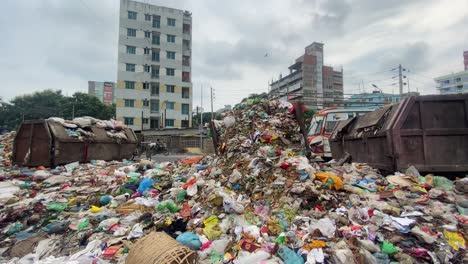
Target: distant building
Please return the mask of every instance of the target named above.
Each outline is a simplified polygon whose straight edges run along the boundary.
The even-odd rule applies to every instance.
[[[232,110],[232,106],[230,105],[224,105],[224,107],[219,109],[215,112],[220,113],[221,113],[225,112],[230,111]]]
[[[462,71],[455,73],[438,77],[434,79],[437,85],[437,89],[439,90],[440,94],[445,94],[468,93],[468,51],[464,51],[463,56],[464,54],[464,71]]]
[[[131,128],[138,130],[142,129],[177,128],[190,127],[192,112],[192,84],[191,79],[192,51],[192,14],[187,11],[128,0],[120,0],[117,85],[116,94],[116,115],[118,120],[122,121]]]
[[[105,104],[111,104],[115,102],[114,98],[115,92],[115,83],[113,82],[104,82],[88,81],[88,94],[96,96],[99,100]]]
[[[342,105],[343,101],[343,70],[335,71],[332,67],[323,65],[324,59],[323,44],[315,42],[305,48],[305,53],[294,61],[296,62],[289,67],[290,73],[284,77],[280,75],[279,80],[273,81],[270,85],[270,97],[282,100],[293,101],[301,100],[307,106],[313,109],[320,109],[331,106]]]
[[[468,50],[466,51],[464,51],[464,69],[465,71],[468,70]]]
[[[373,108],[377,109],[387,104],[397,103],[408,96],[419,95],[419,93],[414,92],[406,93],[402,95],[398,94],[393,94],[383,93],[379,91],[374,91],[371,93],[362,93],[353,95],[349,98],[345,99],[344,104],[345,107],[354,108]]]

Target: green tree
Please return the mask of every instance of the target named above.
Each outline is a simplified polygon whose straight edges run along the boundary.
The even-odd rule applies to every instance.
[[[30,94],[16,97],[8,103],[4,102],[0,102],[0,127],[5,127],[9,129],[16,129],[23,119],[26,120],[43,119],[51,117],[61,117],[67,119],[71,119],[74,111],[74,117],[85,116],[91,116],[100,119],[109,119],[115,117],[115,105],[106,105],[99,101],[96,97],[83,93],[76,93],[71,97],[65,97],[60,91],[46,90]]]
[[[72,119],[73,117],[88,116],[94,117],[98,119],[106,120],[115,117],[115,105],[106,105],[99,101],[99,99],[94,96],[84,93],[77,92],[71,97],[66,97],[63,106],[63,115],[65,119]]]

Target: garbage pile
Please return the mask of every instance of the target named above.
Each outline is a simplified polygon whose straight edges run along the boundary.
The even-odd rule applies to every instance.
[[[121,121],[110,119],[112,120],[101,120],[91,117],[84,116],[86,117],[78,117],[71,120],[64,120],[63,118],[55,117],[48,118],[46,121],[57,123],[63,126],[68,136],[82,140],[89,140],[95,138],[96,136],[91,129],[92,126],[99,128],[105,129],[108,136],[118,141],[127,140],[127,136],[123,130],[127,127]]]
[[[21,168],[7,165],[0,169],[0,253],[5,263],[153,263],[155,255],[170,252],[176,263],[195,263],[191,257],[195,255],[199,263],[379,263],[467,263],[466,240],[468,233],[468,182],[466,178],[453,181],[434,175],[421,176],[413,166],[406,172],[384,177],[372,168],[364,164],[311,163],[304,154],[293,105],[270,101],[248,101],[215,124],[220,138],[219,156],[193,157],[172,163],[155,163],[143,160],[138,163],[93,161],[86,164],[75,163],[55,168]]]
[[[0,135],[0,163],[4,166],[9,166],[11,165],[11,161],[13,149],[13,141],[15,137],[16,133],[16,132],[13,131],[3,135]]]

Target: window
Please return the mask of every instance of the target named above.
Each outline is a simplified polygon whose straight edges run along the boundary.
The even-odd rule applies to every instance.
[[[153,118],[151,118],[150,121],[150,128],[152,129],[159,128],[159,119]]]
[[[151,77],[156,79],[159,78],[159,67],[157,67],[153,65],[152,64],[151,71]]]
[[[188,128],[189,126],[189,121],[187,120],[181,120],[181,127]]]
[[[168,127],[173,127],[174,125],[174,119],[166,119],[165,122],[165,126]]]
[[[147,82],[143,83],[143,89],[146,90],[150,89],[150,83],[145,83]]]
[[[175,35],[167,35],[167,42],[170,43],[175,43]]]
[[[133,125],[134,123],[134,118],[130,117],[124,117],[124,121],[125,125]]]
[[[142,102],[144,107],[148,107],[149,105],[149,100],[145,99],[143,99]]]
[[[182,60],[182,64],[185,66],[190,66],[190,56],[183,56]]]
[[[145,21],[151,21],[151,15],[149,14],[145,14]]]
[[[128,28],[127,29],[127,36],[132,37],[136,37],[136,29]]]
[[[182,98],[190,98],[190,92],[189,87],[182,87]]]
[[[128,89],[135,89],[135,82],[131,81],[125,81],[125,88]]]
[[[135,64],[131,64],[127,63],[126,66],[126,71],[131,72],[135,72],[135,66],[136,66]]]
[[[155,45],[160,45],[160,36],[158,35],[153,34],[152,39],[152,44]]]
[[[167,59],[171,59],[174,60],[175,58],[175,52],[169,51],[167,51],[166,54]]]
[[[132,11],[128,11],[128,19],[132,20],[136,20],[137,18],[137,12]]]
[[[176,19],[171,18],[167,18],[167,25],[170,26],[175,26],[176,22]]]
[[[456,78],[455,79],[456,82],[461,82],[461,77],[458,77]]]
[[[144,125],[148,124],[148,118],[143,118],[142,120],[143,124],[146,124]]]
[[[134,46],[126,46],[126,52],[129,54],[136,54],[136,47]]]
[[[175,103],[173,102],[166,102],[166,109],[172,109],[172,111],[175,107]]]
[[[144,65],[144,72],[148,72],[149,73],[150,72],[150,68],[152,68],[148,65]]]
[[[125,107],[134,107],[134,101],[136,100],[130,99],[124,99]]]
[[[160,28],[160,16],[153,15],[153,22],[152,24],[153,28]]]
[[[171,93],[175,93],[175,86],[173,85],[166,85],[166,92]]]
[[[190,24],[183,24],[183,33],[190,33]]]
[[[160,60],[160,54],[159,50],[153,50],[152,53],[152,61],[159,62]]]
[[[173,68],[166,68],[166,75],[169,76],[174,76],[175,74],[175,69]]]
[[[149,31],[145,31],[144,34],[145,38],[151,38],[151,32]]]
[[[150,111],[154,113],[154,112],[158,112],[159,110],[159,100],[151,99],[150,102]]]
[[[182,81],[185,82],[190,82],[190,72],[182,72]]]
[[[150,49],[148,48],[144,48],[144,53],[145,55],[149,55],[150,53]]]
[[[189,114],[189,104],[182,104],[182,114],[187,115]]]
[[[159,95],[159,83],[154,83],[153,85],[152,83],[151,90],[151,95]]]

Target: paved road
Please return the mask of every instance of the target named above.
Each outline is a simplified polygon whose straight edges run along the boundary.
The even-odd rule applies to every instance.
[[[184,159],[193,155],[183,154],[178,154],[176,155],[170,155],[166,156],[162,155],[158,155],[152,156],[152,161],[159,162],[157,163],[164,162],[173,162],[180,159]]]

